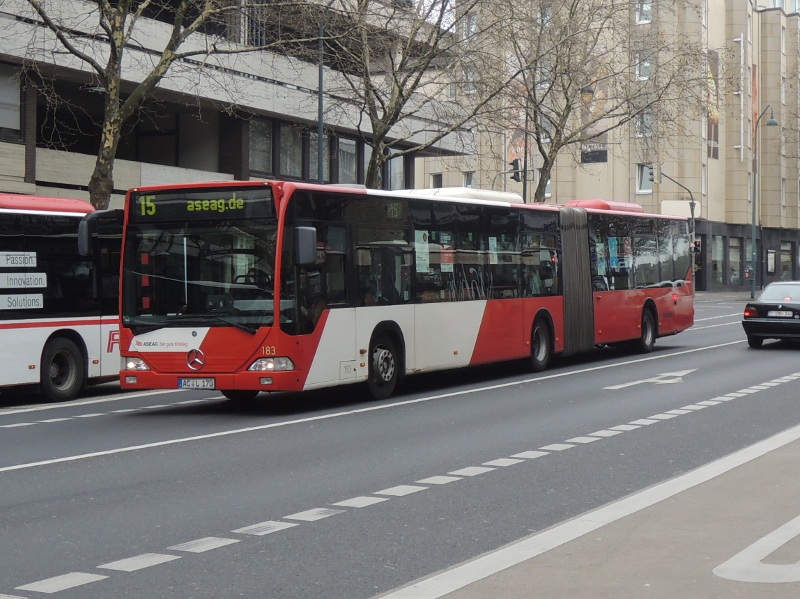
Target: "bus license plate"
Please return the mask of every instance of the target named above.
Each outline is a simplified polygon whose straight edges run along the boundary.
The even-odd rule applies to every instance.
[[[793,312],[791,311],[769,311],[768,313],[768,317],[779,317],[784,318],[793,316]]]
[[[179,379],[178,386],[181,389],[215,389],[215,379],[211,378],[194,378],[192,379]]]

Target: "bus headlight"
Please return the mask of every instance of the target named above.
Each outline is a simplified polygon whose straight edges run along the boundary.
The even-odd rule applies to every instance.
[[[261,358],[255,361],[248,369],[250,371],[283,371],[294,370],[294,363],[287,357],[271,357],[269,358]]]
[[[146,371],[150,370],[149,366],[140,358],[126,358],[124,365],[124,370]]]

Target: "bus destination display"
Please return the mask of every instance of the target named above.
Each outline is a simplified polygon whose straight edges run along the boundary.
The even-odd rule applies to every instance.
[[[220,188],[215,190],[172,192],[135,193],[131,195],[130,220],[138,222],[230,218],[269,218],[274,216],[272,196],[270,188],[260,187],[259,188],[237,189]]]

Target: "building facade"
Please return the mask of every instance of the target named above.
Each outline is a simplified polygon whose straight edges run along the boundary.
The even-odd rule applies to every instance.
[[[651,134],[646,118],[621,126],[571,152],[560,153],[547,186],[546,202],[563,203],[577,199],[599,198],[641,204],[647,212],[694,216],[696,238],[702,249],[696,256],[695,275],[697,290],[750,289],[778,279],[800,279],[800,71],[800,0],[691,0],[682,12],[671,11],[668,23],[660,1],[631,3],[630,28],[645,28],[656,36],[660,27],[674,28],[688,40],[700,40],[706,52],[707,108],[696,115],[688,110],[679,135]],[[416,187],[465,186],[512,191],[531,199],[541,158],[531,150],[529,188],[523,193],[522,184],[512,179],[511,160],[519,155],[519,138],[512,129],[482,128],[479,123],[474,130],[476,154],[458,158],[428,158],[418,161]]]
[[[127,189],[142,185],[208,180],[271,178],[318,181],[318,148],[320,103],[324,104],[323,178],[325,183],[362,183],[370,151],[368,127],[347,109],[342,97],[326,90],[336,83],[337,72],[326,55],[322,62],[262,50],[205,61],[188,59],[177,62],[134,118],[126,125],[116,157],[111,207],[120,207]],[[65,53],[26,0],[6,0],[0,13],[0,191],[88,199],[87,187],[98,151],[105,93],[86,64]],[[128,46],[123,73],[123,91],[128,93],[144,75],[170,33],[169,18],[141,18],[137,26],[136,42]],[[90,44],[103,34],[89,16],[97,3],[59,0],[46,4],[65,23],[87,28],[76,36]],[[275,25],[259,22],[243,9],[228,41],[240,47],[263,43],[264,27]],[[389,162],[382,179],[385,188],[413,187],[415,155]],[[324,3],[311,2],[302,14],[313,33],[325,18]],[[448,154],[454,151],[446,138],[429,151]],[[398,142],[398,147],[414,147],[417,140],[412,135]],[[105,51],[100,42],[93,50],[101,61]],[[203,46],[203,34],[196,34],[191,43]],[[315,50],[316,41],[306,41]]]

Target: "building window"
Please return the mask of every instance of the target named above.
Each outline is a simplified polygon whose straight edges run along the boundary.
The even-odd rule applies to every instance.
[[[719,235],[712,235],[712,254],[711,258],[712,276],[712,283],[720,285],[723,284],[724,251],[724,237]]]
[[[780,264],[780,280],[794,280],[793,247],[792,249],[793,243],[788,241],[781,241]]]
[[[319,177],[318,162],[319,158],[318,137],[318,132],[310,132],[309,137],[309,179],[313,181],[319,181]],[[330,182],[330,140],[328,135],[324,133],[323,142],[323,182]]]
[[[338,158],[338,177],[337,181],[340,183],[357,183],[357,144],[355,140],[346,138],[337,138]]]
[[[11,140],[19,140],[21,136],[21,96],[19,76],[18,70],[7,65],[0,64],[0,139]]]
[[[645,109],[637,115],[634,122],[635,124],[635,133],[636,137],[649,137],[652,135],[653,123],[651,110]]]
[[[405,179],[404,158],[402,155],[388,161],[389,179],[389,190],[398,190],[406,188]],[[396,154],[397,150],[390,150],[390,154]]]
[[[650,23],[652,20],[652,2],[648,1],[639,0],[636,5],[636,19],[637,23],[641,24]]]
[[[636,52],[636,80],[648,80],[652,74],[652,67],[651,56],[649,52]]]
[[[448,84],[448,99],[452,101],[456,100],[457,98],[457,90],[458,86],[456,82],[452,82]]]
[[[435,189],[443,187],[443,177],[442,173],[435,173],[430,175],[430,188]]]
[[[743,283],[742,271],[741,238],[729,238],[729,283],[735,285],[742,285]]]
[[[469,188],[473,188],[475,185],[475,173],[471,171],[464,171],[463,174],[463,186]]]
[[[701,168],[701,194],[705,196],[707,193],[707,165],[702,163]]]
[[[471,38],[477,34],[478,28],[478,15],[475,13],[468,13],[464,19],[464,37],[467,39]]]
[[[300,179],[302,175],[303,151],[302,136],[302,132],[300,128],[288,123],[283,123],[280,127],[279,171],[281,175]]]
[[[272,173],[272,122],[268,120],[253,118],[249,124],[249,168],[252,172],[265,174]]]
[[[476,90],[475,83],[476,76],[474,69],[468,68],[464,70],[464,94],[474,94]]]
[[[637,164],[637,179],[636,194],[651,194],[653,190],[653,182],[650,177],[653,177],[653,164]]]

